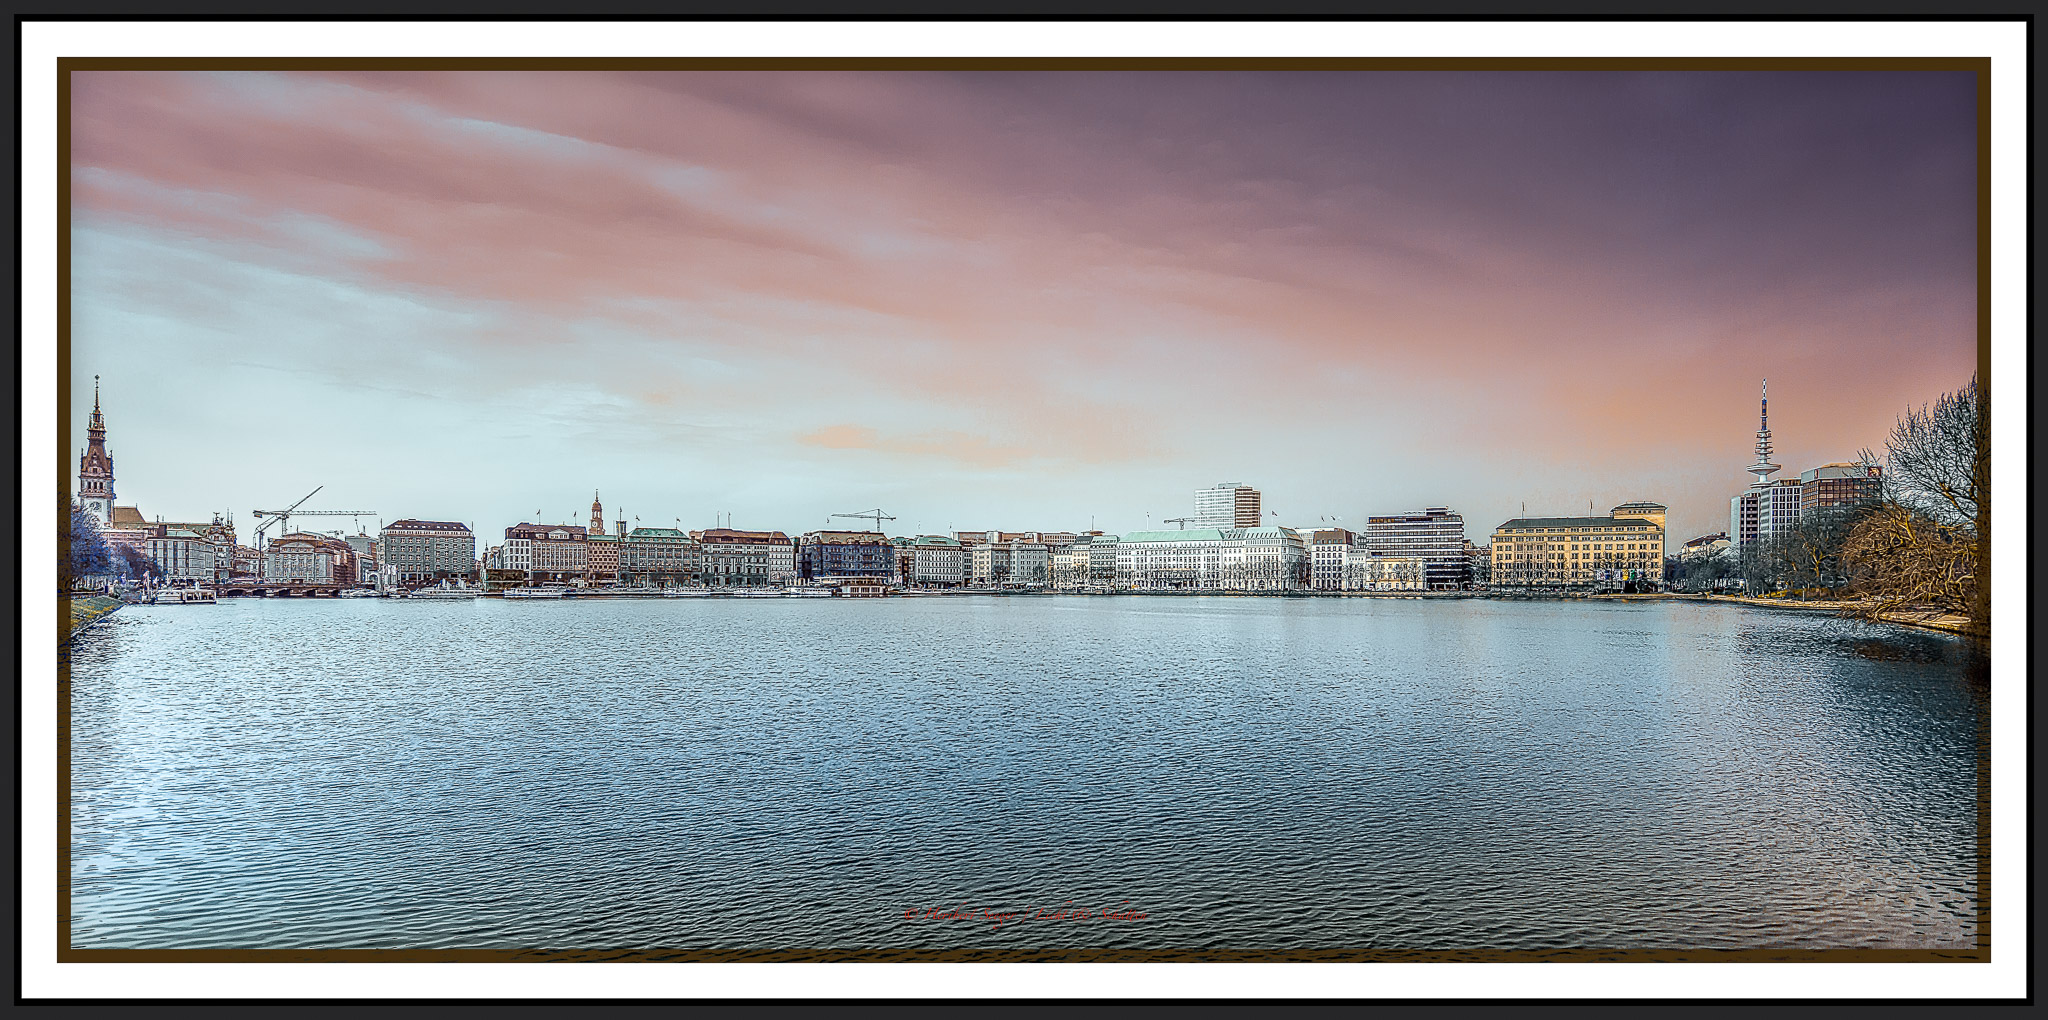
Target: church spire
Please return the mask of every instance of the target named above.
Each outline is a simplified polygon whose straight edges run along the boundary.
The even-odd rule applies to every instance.
[[[602,505],[599,496],[598,491],[594,489],[593,494],[593,501],[590,512],[590,523],[588,534],[595,536],[604,534],[604,525]]]

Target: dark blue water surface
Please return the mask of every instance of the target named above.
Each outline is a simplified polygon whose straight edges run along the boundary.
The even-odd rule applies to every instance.
[[[985,597],[872,600],[226,601],[216,606],[129,606],[72,648],[72,942],[78,948],[1283,949],[1970,947],[1976,933],[1977,687],[1962,648],[1942,637],[1737,606],[1347,599]]]

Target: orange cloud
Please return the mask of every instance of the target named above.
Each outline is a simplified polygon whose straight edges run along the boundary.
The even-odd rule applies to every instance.
[[[868,427],[850,424],[839,424],[820,428],[797,437],[801,444],[837,450],[860,450],[909,457],[946,459],[977,467],[990,468],[1005,467],[1043,455],[1028,447],[995,443],[990,438],[954,431],[925,432],[914,436],[887,437]]]

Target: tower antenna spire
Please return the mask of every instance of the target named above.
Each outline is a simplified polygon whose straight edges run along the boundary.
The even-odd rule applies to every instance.
[[[1764,379],[1760,407],[1760,424],[1756,441],[1756,462],[1745,470],[1756,476],[1753,485],[1759,488],[1769,484],[1769,476],[1781,467],[1771,460],[1773,449],[1771,432],[1768,427],[1768,381]]]

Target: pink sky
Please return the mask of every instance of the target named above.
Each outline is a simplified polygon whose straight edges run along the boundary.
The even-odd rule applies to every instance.
[[[1187,512],[1193,489],[1229,479],[1259,486],[1283,524],[1450,504],[1476,539],[1516,512],[1568,513],[1640,498],[1670,503],[1676,540],[1725,527],[1727,497],[1745,484],[1760,377],[1771,378],[1774,429],[1788,473],[1878,446],[1899,411],[1967,382],[1975,366],[1975,81],[1952,74],[988,73],[87,73],[73,76],[74,435],[103,375],[122,499],[173,518],[286,504],[317,484],[340,505],[473,521],[489,535],[522,518],[578,519],[592,488],[646,523],[813,529],[830,513],[884,506],[896,533],[989,527],[1132,530]],[[250,400],[299,410],[267,426],[247,413]]]

